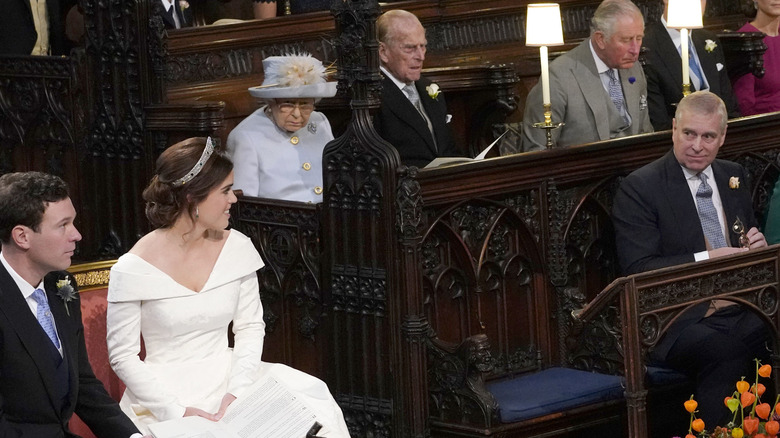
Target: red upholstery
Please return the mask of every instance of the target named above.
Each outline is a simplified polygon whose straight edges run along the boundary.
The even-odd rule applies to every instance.
[[[124,392],[125,386],[110,367],[108,357],[106,339],[106,331],[107,287],[79,293],[79,297],[81,302],[82,318],[84,326],[86,346],[90,362],[96,376],[102,381],[108,392],[117,402]],[[85,438],[95,438],[91,431],[75,414],[70,423],[70,428],[72,432]]]

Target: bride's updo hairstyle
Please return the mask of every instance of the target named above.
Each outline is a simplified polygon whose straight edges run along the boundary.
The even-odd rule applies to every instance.
[[[148,219],[155,228],[170,228],[180,215],[186,212],[195,223],[196,217],[195,213],[197,204],[205,200],[211,191],[224,181],[233,169],[233,164],[225,152],[215,149],[210,138],[196,137],[184,140],[169,147],[160,155],[156,162],[156,173],[143,193],[143,198],[146,202],[145,212]]]

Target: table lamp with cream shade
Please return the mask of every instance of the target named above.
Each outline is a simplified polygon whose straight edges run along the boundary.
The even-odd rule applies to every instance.
[[[541,3],[539,4],[528,4],[527,9],[526,38],[526,46],[540,46],[541,76],[544,112],[544,122],[535,123],[534,127],[546,130],[547,148],[552,148],[552,140],[551,131],[563,125],[563,123],[553,123],[551,119],[552,115],[549,82],[548,50],[548,46],[563,45],[562,27],[559,4],[553,3]]]
[[[702,19],[702,9],[701,0],[669,0],[668,6],[667,27],[680,30],[683,88],[683,96],[690,94],[689,39],[689,29],[703,28]]]

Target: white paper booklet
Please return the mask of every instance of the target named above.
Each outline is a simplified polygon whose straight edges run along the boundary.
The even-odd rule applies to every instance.
[[[218,422],[213,422],[201,417],[185,417],[149,425],[152,436],[156,438],[304,438],[315,422],[316,417],[312,409],[306,405],[273,376],[269,376],[260,379],[251,386],[242,397],[236,399],[229,407],[224,417]]]
[[[476,161],[484,159],[487,154],[492,148],[496,144],[497,144],[502,137],[510,131],[506,130],[479,154],[475,158],[463,157],[437,157],[427,165],[423,168],[433,168],[446,165],[462,163]]]

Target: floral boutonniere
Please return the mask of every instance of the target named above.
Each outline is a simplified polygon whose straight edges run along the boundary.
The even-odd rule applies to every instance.
[[[718,45],[714,41],[710,39],[706,39],[705,42],[705,49],[706,51],[711,53],[717,46]]]
[[[431,98],[435,100],[438,96],[440,92],[440,88],[439,87],[436,83],[432,83],[426,87],[426,90]]]
[[[189,8],[190,7],[189,3],[185,0],[180,0],[179,3],[180,8],[182,11]]]
[[[56,293],[58,297],[62,299],[65,305],[66,314],[70,317],[69,310],[69,304],[70,302],[78,299],[78,295],[75,290],[71,283],[69,276],[65,276],[65,278],[56,282],[57,291]]]
[[[740,186],[740,182],[738,177],[731,176],[729,180],[729,187],[732,189],[738,189]]]

